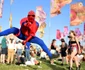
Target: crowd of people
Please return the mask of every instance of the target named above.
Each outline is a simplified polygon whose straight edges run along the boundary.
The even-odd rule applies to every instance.
[[[54,58],[58,58],[61,54],[62,61],[61,65],[64,65],[64,59],[66,59],[67,66],[69,63],[69,70],[72,70],[72,67],[74,60],[76,65],[76,70],[80,70],[81,65],[81,61],[82,59],[85,60],[85,53],[83,52],[82,54],[82,50],[83,51],[85,51],[85,48],[84,50],[81,44],[78,40],[74,31],[70,31],[69,34],[68,38],[69,38],[68,44],[64,39],[59,40],[61,41],[61,45],[59,46],[56,45],[56,41],[58,40],[54,39],[53,38],[51,45],[47,47],[43,40],[42,40],[34,35],[36,34],[36,33],[39,26],[39,23],[35,21],[35,12],[31,10],[30,12],[29,10],[27,17],[21,19],[20,24],[21,24],[20,29],[19,29],[15,27],[10,28],[5,30],[1,32],[0,31],[0,36],[4,36],[1,42],[1,56],[0,60],[1,60],[0,62],[4,64],[5,63],[7,63],[7,65],[14,63],[18,65],[22,64],[27,65],[39,65],[40,63],[40,61],[36,58],[39,58],[35,56],[38,55],[40,59],[44,58],[45,60],[49,59],[51,64],[54,65],[55,65],[54,60]],[[37,44],[41,47],[40,51],[36,51],[38,50],[30,43],[34,43]]]
[[[41,47],[40,50],[37,50],[36,46],[32,45],[29,46],[31,47],[27,47],[27,45],[23,45],[22,42],[23,41],[17,38],[16,37],[15,35],[11,34],[6,36],[5,35],[2,39],[1,44],[1,49],[0,62],[4,64],[5,63],[9,65],[10,64],[14,64],[14,63],[18,65],[22,64],[29,65],[39,65],[40,63],[40,62],[37,58],[39,57],[40,59],[45,59],[47,60],[49,58],[47,54],[46,54]],[[69,40],[67,44],[66,42],[63,38],[59,41],[61,41],[61,45],[58,46],[56,42],[58,40],[54,39],[53,39],[49,48],[50,51],[53,56],[51,60],[50,58],[50,62],[52,65],[56,65],[54,62],[55,58],[58,59],[56,58],[61,57],[62,61],[61,60],[61,65],[64,65],[64,61],[68,66],[69,64],[69,70],[72,70],[72,66],[74,61],[76,65],[76,70],[80,70],[81,64],[82,59],[84,62],[85,60],[85,53],[82,51],[85,51],[83,46],[81,44],[76,37],[76,35],[74,31],[70,31],[69,34],[68,38]],[[39,56],[37,57],[35,56]]]

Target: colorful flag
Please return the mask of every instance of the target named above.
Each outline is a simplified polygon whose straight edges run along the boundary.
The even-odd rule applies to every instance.
[[[0,26],[0,33],[2,30],[2,26]]]
[[[4,0],[1,0],[2,5],[4,2]]]
[[[67,36],[68,34],[68,26],[64,26],[64,36]]]
[[[10,4],[12,5],[14,1],[15,0],[10,0]]]
[[[82,35],[80,29],[78,28],[76,28],[75,31],[77,37],[81,36]]]
[[[84,29],[83,40],[85,43],[85,22],[84,25]]]
[[[85,7],[84,7],[82,2],[77,2],[79,3],[71,4],[70,17],[70,24],[71,26],[75,26],[79,25],[85,21]]]
[[[45,22],[46,18],[46,14],[42,7],[43,6],[38,6],[36,9],[36,21],[39,22],[40,25]]]
[[[3,6],[4,0],[0,0],[0,18],[2,18],[3,8]]]
[[[85,34],[85,22],[84,24],[84,36]]]
[[[60,40],[61,38],[61,33],[59,29],[57,29],[56,34],[56,38]]]
[[[0,8],[0,18],[2,18],[2,8]]]
[[[10,13],[9,22],[9,26],[11,29],[12,25],[12,13]]]
[[[46,26],[46,23],[45,22],[43,23],[39,26],[38,30],[40,33],[40,37],[41,39],[44,35],[45,31],[44,30]]]
[[[61,38],[64,38],[65,37],[64,32],[61,32]]]
[[[50,12],[50,16],[53,17],[57,15],[61,14],[61,8],[65,6],[67,4],[71,3],[73,1],[71,0],[51,0],[51,7]]]

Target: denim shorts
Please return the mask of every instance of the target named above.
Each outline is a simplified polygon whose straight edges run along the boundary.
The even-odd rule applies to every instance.
[[[22,49],[18,49],[17,51],[17,55],[20,56],[22,53]]]

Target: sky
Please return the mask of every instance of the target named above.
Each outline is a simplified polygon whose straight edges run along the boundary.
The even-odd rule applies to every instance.
[[[32,10],[36,11],[36,7],[38,6],[42,6],[47,15],[46,21],[46,25],[44,37],[42,39],[46,44],[48,47],[49,45],[52,40],[52,39],[56,39],[56,30],[59,29],[60,29],[62,33],[63,31],[64,26],[68,26],[69,30],[73,30],[78,27],[79,29],[80,27],[80,30],[83,34],[83,24],[76,26],[70,26],[70,5],[74,3],[81,2],[85,5],[85,1],[84,3],[85,0],[73,0],[72,3],[65,6],[61,9],[61,14],[52,18],[50,16],[50,0],[14,0],[13,4],[11,6],[10,4],[10,0],[4,0],[3,11],[3,15],[1,19],[0,17],[0,26],[2,26],[2,31],[8,29],[9,27],[9,20],[10,12],[12,13],[13,19],[12,23],[13,27],[21,28],[20,27],[20,20],[25,17],[26,17],[29,11]],[[56,43],[58,46],[60,43],[60,42],[58,39]],[[38,33],[37,31],[36,36],[39,37],[39,32]],[[2,38],[3,37],[0,37],[0,42]],[[65,38],[66,41],[69,39]],[[49,26],[50,24],[50,28]]]

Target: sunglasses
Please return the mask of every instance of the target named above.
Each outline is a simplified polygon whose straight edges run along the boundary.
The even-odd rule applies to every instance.
[[[28,15],[28,17],[33,16],[31,17],[35,17],[35,15]]]

